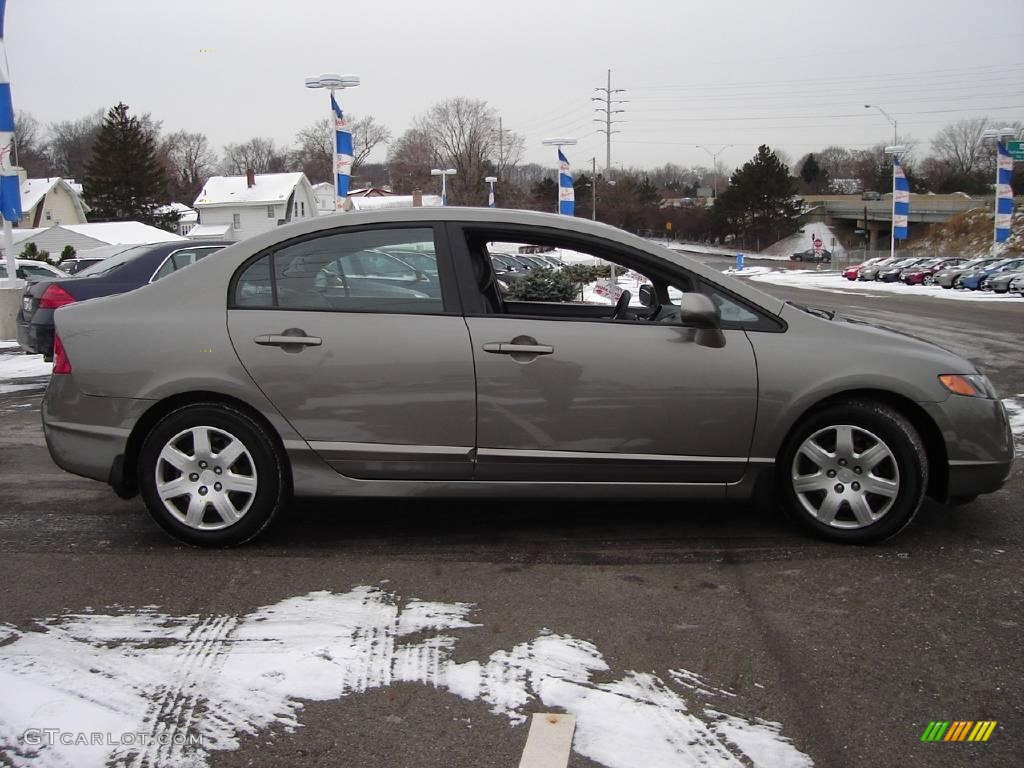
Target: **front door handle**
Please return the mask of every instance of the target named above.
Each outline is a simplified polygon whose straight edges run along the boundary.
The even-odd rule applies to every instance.
[[[322,339],[318,337],[301,335],[279,335],[269,334],[256,336],[253,341],[258,345],[271,346],[286,346],[290,345],[311,346],[320,346],[322,343]]]
[[[503,343],[485,343],[482,348],[486,352],[498,354],[508,354],[512,355],[517,354],[544,355],[553,354],[554,350],[552,346],[547,345],[535,344]]]

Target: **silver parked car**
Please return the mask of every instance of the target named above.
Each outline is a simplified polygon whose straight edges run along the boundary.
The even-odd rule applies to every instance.
[[[838,541],[863,542],[891,537],[912,519],[926,495],[956,502],[999,489],[1010,472],[1013,448],[1006,414],[989,381],[969,362],[930,344],[819,310],[783,302],[673,251],[610,227],[576,218],[509,210],[442,208],[389,210],[318,217],[236,243],[183,271],[129,293],[72,305],[57,310],[54,372],[42,407],[46,440],[55,462],[68,471],[109,482],[124,498],[140,492],[153,518],[174,537],[198,545],[234,545],[256,536],[297,496],[763,499],[773,496],[808,529]],[[640,289],[636,303],[627,289],[613,306],[584,289],[568,300],[508,301],[498,288],[488,249],[526,243],[613,261]],[[382,251],[430,252],[439,291],[421,290],[424,271],[379,290],[346,275],[349,256]]]

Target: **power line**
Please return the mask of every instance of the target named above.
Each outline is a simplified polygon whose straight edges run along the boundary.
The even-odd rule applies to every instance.
[[[626,89],[612,89],[611,68],[607,72],[607,86],[602,88],[598,87],[593,90],[603,92],[603,96],[592,97],[593,101],[601,102],[604,106],[596,109],[595,111],[606,113],[604,119],[594,118],[595,122],[603,122],[605,127],[597,130],[603,132],[606,138],[606,173],[611,171],[611,134],[620,132],[612,128],[613,124],[621,123],[623,121],[613,119],[614,114],[624,113],[625,109],[616,109],[619,105],[624,104],[627,100],[615,98],[615,94],[624,93]]]

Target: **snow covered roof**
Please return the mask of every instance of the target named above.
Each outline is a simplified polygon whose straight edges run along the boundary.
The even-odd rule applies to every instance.
[[[349,197],[353,210],[372,210],[413,207],[413,197],[409,195],[387,195],[375,197]],[[436,207],[442,205],[442,197],[437,195],[422,195],[422,203],[423,207]]]
[[[254,186],[248,187],[246,176],[216,176],[209,178],[194,203],[196,207],[223,205],[246,205],[285,202],[292,193],[296,186],[308,181],[302,172],[292,173],[256,174]]]
[[[64,179],[60,177],[47,177],[49,178],[29,179],[22,180],[21,191],[22,209],[26,214],[30,211],[56,186],[60,184],[67,188],[67,191],[77,198],[81,197],[81,185]],[[77,199],[78,206],[82,204],[80,199]]]
[[[176,214],[176,220],[180,223],[188,223],[198,221],[198,213],[193,209],[188,206],[178,202],[172,202],[172,203],[156,208],[155,212],[160,215],[169,214]]]
[[[111,222],[70,225],[56,225],[63,229],[110,244],[137,244],[179,241],[185,239],[180,236],[170,232],[138,222],[131,221],[127,222]]]
[[[228,235],[232,225],[226,224],[198,224],[188,231],[188,239],[225,239]]]
[[[22,241],[46,231],[46,228],[14,228],[12,231],[14,245],[22,242]]]

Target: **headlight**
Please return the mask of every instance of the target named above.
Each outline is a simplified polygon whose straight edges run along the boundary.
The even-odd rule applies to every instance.
[[[940,381],[948,390],[954,394],[972,397],[978,397],[990,399],[997,399],[997,395],[993,386],[986,376],[979,374],[966,375],[958,374],[945,374],[938,377]]]

